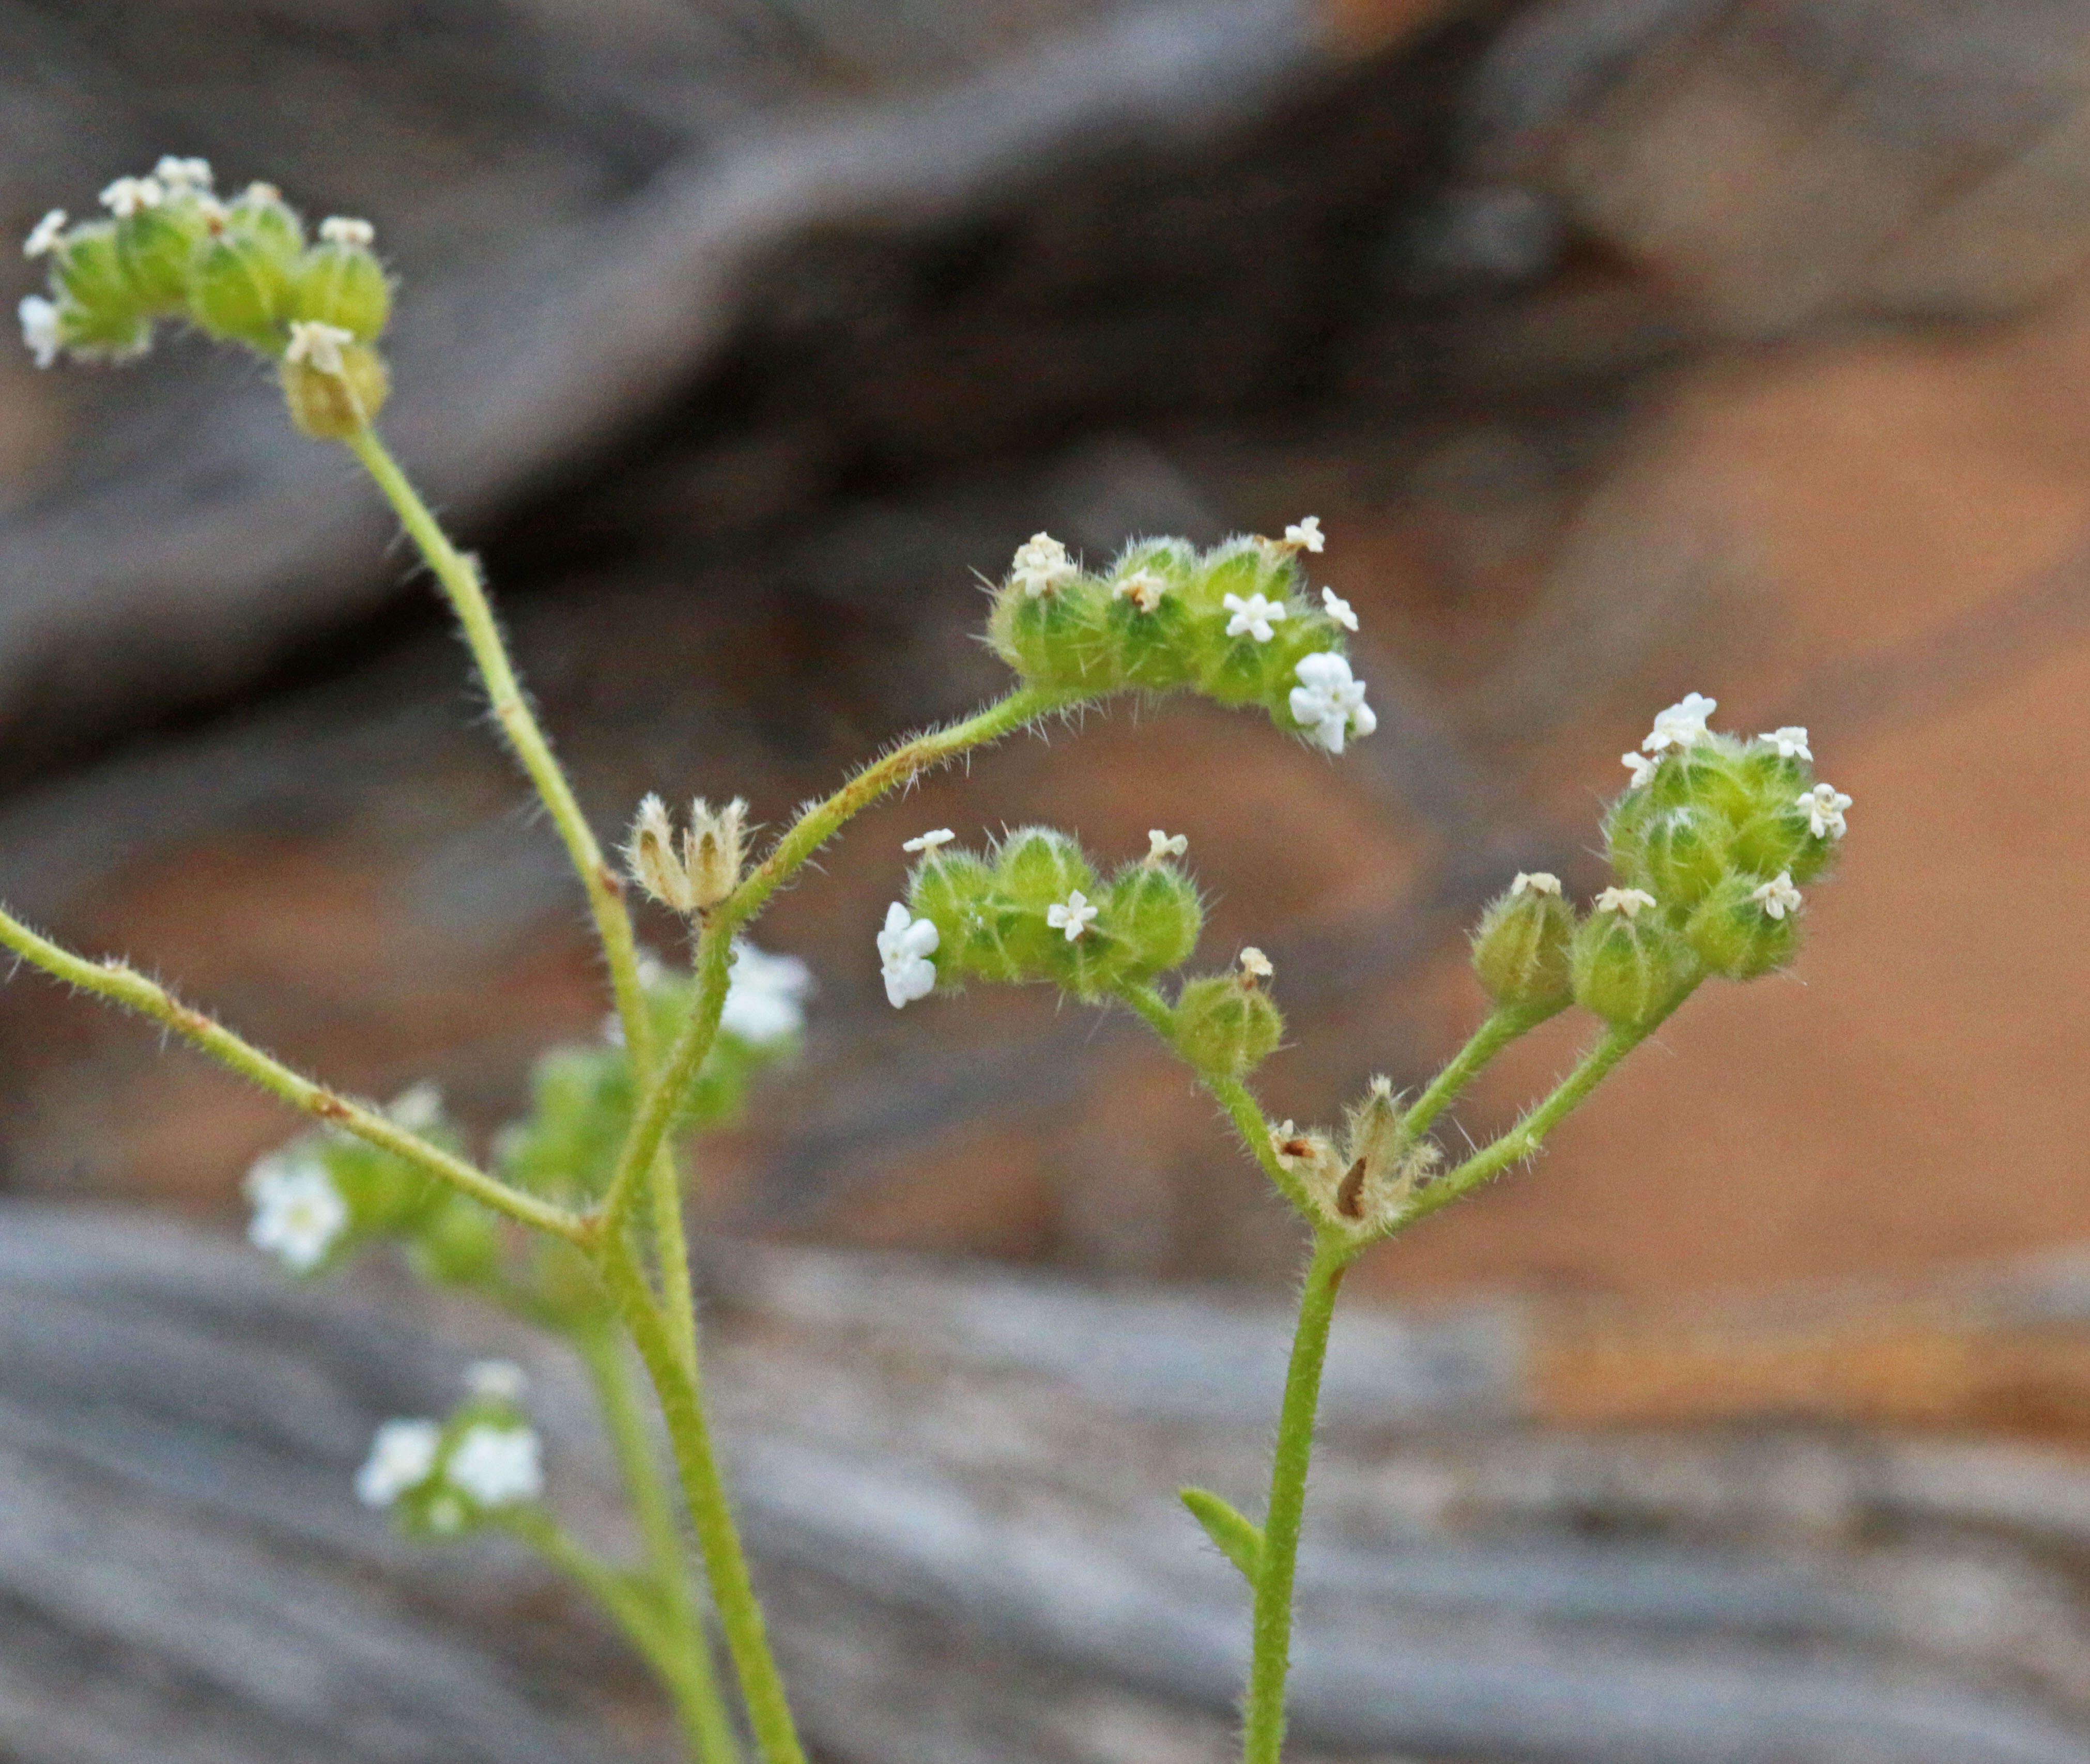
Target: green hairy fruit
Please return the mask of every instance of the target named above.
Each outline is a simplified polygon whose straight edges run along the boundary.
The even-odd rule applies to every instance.
[[[1774,916],[1762,895],[1777,884],[1743,872],[1727,876],[1693,910],[1684,925],[1684,937],[1708,972],[1738,981],[1756,978],[1788,964],[1798,946],[1799,930],[1795,910],[1786,910]]]
[[[1601,904],[1576,934],[1572,949],[1572,971],[1575,1001],[1593,1014],[1623,1028],[1645,1028],[1664,1016],[1697,977],[1697,964],[1688,944],[1656,909],[1643,907],[1637,913],[1605,910]]]
[[[1176,1046],[1196,1070],[1236,1079],[1245,1076],[1279,1049],[1285,1029],[1281,1012],[1260,986],[1246,975],[1225,974],[1197,977],[1185,983],[1173,1011]]]
[[[1519,877],[1519,885],[1496,899],[1486,910],[1473,939],[1472,963],[1485,989],[1499,1004],[1529,1009],[1553,1009],[1564,1005],[1571,998],[1570,947],[1577,925],[1574,910],[1560,895],[1558,882],[1550,877]]]
[[[389,281],[374,253],[362,246],[329,241],[311,248],[296,264],[288,317],[323,322],[348,332],[359,343],[372,344],[381,335],[389,320],[391,298]]]

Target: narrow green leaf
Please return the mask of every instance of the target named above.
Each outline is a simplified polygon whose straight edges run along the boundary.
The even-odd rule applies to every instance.
[[[1202,1488],[1187,1487],[1179,1490],[1179,1499],[1211,1540],[1253,1586],[1260,1576],[1264,1542],[1262,1530],[1223,1498]]]

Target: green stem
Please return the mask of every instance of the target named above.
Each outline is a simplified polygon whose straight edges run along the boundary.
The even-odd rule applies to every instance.
[[[604,1561],[572,1536],[547,1509],[535,1505],[497,1509],[495,1520],[540,1553],[550,1564],[570,1578],[604,1606],[652,1663],[659,1663],[667,1644],[660,1616],[649,1585],[630,1572]]]
[[[643,1075],[652,1067],[651,1029],[638,976],[636,943],[619,876],[605,861],[592,831],[517,679],[484,588],[476,560],[457,549],[373,430],[366,428],[347,438],[346,444],[365,467],[393,509],[450,602],[487,689],[494,715],[553,821],[586,894],[609,971],[617,1007],[634,1068]]]
[[[566,1210],[514,1189],[402,1127],[386,1116],[304,1077],[204,1014],[181,1002],[165,988],[117,959],[91,961],[43,937],[0,908],[0,944],[55,977],[159,1022],[228,1067],[297,1109],[379,1147],[517,1221],[578,1243],[591,1235],[587,1223]]]
[[[656,1663],[674,1699],[686,1739],[697,1764],[738,1764],[739,1746],[714,1670],[702,1608],[695,1594],[682,1536],[631,1377],[621,1339],[607,1330],[589,1329],[579,1333],[576,1343],[591,1376],[605,1428],[617,1460],[644,1547],[652,1580],[656,1587],[674,1643],[670,1659]]]
[[[682,1181],[673,1148],[664,1143],[655,1154],[649,1171],[648,1187],[652,1228],[666,1320],[679,1350],[690,1364],[695,1365],[697,1353],[695,1294],[682,1201]]]
[[[765,1626],[715,1456],[703,1409],[700,1368],[684,1360],[626,1243],[613,1234],[602,1244],[601,1267],[612,1298],[640,1354],[660,1403],[687,1506],[756,1746],[764,1764],[806,1764],[781,1676],[768,1645]]]
[[[1322,1376],[1335,1300],[1344,1272],[1357,1247],[1328,1234],[1318,1237],[1302,1284],[1298,1319],[1285,1381],[1275,1448],[1259,1573],[1254,1586],[1252,1657],[1244,1711],[1244,1764],[1279,1764],[1284,1731],[1284,1693],[1288,1667],[1296,1565]]]
[[[1449,1062],[1404,1113],[1404,1123],[1412,1136],[1418,1137],[1505,1045],[1564,1009],[1565,999],[1561,1003],[1539,1007],[1499,1006],[1494,1009],[1459,1053]]]

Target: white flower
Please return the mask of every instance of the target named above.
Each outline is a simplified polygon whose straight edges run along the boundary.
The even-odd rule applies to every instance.
[[[1142,569],[1119,579],[1112,587],[1112,598],[1131,598],[1142,613],[1153,613],[1158,607],[1168,586],[1165,579],[1155,571]]]
[[[305,363],[320,373],[338,376],[342,371],[342,347],[355,341],[352,332],[318,320],[293,320],[289,324],[290,340],[285,358],[292,363]]]
[[[200,157],[183,157],[169,155],[161,157],[154,170],[153,178],[169,192],[192,192],[209,191],[213,182],[213,172],[209,161]]]
[[[1246,946],[1240,953],[1237,962],[1244,974],[1254,979],[1266,980],[1274,976],[1274,965],[1259,947]]]
[[[328,242],[350,247],[368,247],[374,242],[375,230],[372,223],[363,219],[335,216],[322,220],[318,230],[320,238]]]
[[[54,208],[45,215],[28,234],[23,248],[24,257],[33,259],[46,255],[56,248],[62,240],[67,221],[67,211]]]
[[[763,951],[750,943],[741,940],[733,945],[729,985],[720,1012],[720,1028],[756,1047],[770,1046],[798,1034],[804,1026],[803,1001],[813,990],[811,971],[798,958]]]
[[[253,1165],[243,1183],[244,1192],[255,1209],[247,1238],[256,1247],[274,1255],[295,1273],[307,1273],[319,1264],[350,1219],[348,1206],[316,1153],[301,1149],[266,1156]]]
[[[380,1509],[391,1506],[400,1496],[423,1483],[434,1470],[441,1439],[441,1426],[432,1419],[396,1418],[385,1422],[376,1431],[368,1457],[355,1479],[355,1491],[363,1505]]]
[[[1509,891],[1513,897],[1528,893],[1559,896],[1562,894],[1562,886],[1558,878],[1550,873],[1520,873],[1514,878]]]
[[[937,949],[940,936],[935,924],[927,918],[913,919],[905,904],[896,902],[890,905],[884,924],[876,939],[888,999],[896,1010],[931,993],[936,982],[936,969],[928,957]]]
[[[166,200],[166,191],[158,180],[151,177],[141,178],[123,177],[114,181],[101,192],[100,201],[119,218],[129,218],[142,210],[158,207]]]
[[[1852,799],[1823,782],[1795,799],[1795,805],[1808,813],[1812,834],[1817,839],[1832,836],[1841,839],[1847,830],[1845,812],[1852,804]]]
[[[33,354],[38,368],[47,368],[54,364],[63,346],[58,307],[44,296],[28,295],[21,299],[17,308],[24,343]]]
[[[1080,572],[1071,560],[1064,544],[1042,531],[1017,549],[1013,561],[1010,579],[1028,598],[1039,598],[1077,578]]]
[[[1774,920],[1782,920],[1788,912],[1796,912],[1802,903],[1803,897],[1799,889],[1791,883],[1789,871],[1782,871],[1778,877],[1752,891],[1748,898],[1763,907],[1768,916]]]
[[[1158,864],[1167,857],[1184,856],[1187,850],[1187,835],[1177,835],[1172,836],[1161,829],[1150,829],[1149,833],[1150,849],[1146,861],[1150,864]]]
[[[901,849],[905,852],[927,854],[957,839],[953,830],[945,828],[930,830],[903,843]]]
[[[505,1359],[488,1359],[472,1363],[465,1373],[465,1384],[474,1396],[489,1400],[512,1402],[519,1401],[527,1392],[527,1377],[521,1367]]]
[[[1287,526],[1284,536],[1284,542],[1287,546],[1318,554],[1325,549],[1325,536],[1321,530],[1318,516],[1309,515],[1298,522]]]
[[[1359,622],[1351,603],[1335,593],[1332,588],[1324,586],[1320,592],[1325,611],[1331,620],[1352,633],[1358,631]]]
[[[1636,919],[1639,910],[1658,904],[1654,895],[1641,889],[1607,887],[1598,895],[1594,903],[1595,911],[1623,913],[1628,920]]]
[[[433,1082],[425,1079],[410,1087],[386,1105],[385,1114],[396,1125],[415,1134],[425,1134],[441,1125],[444,1114],[441,1088]]]
[[[544,1489],[540,1442],[535,1429],[526,1425],[505,1427],[480,1423],[465,1430],[445,1466],[445,1480],[485,1509],[537,1499]]]
[[[1658,753],[1671,747],[1688,747],[1708,737],[1707,719],[1717,708],[1717,701],[1693,691],[1657,715],[1651,732],[1641,745],[1648,753]]]
[[[1088,901],[1082,892],[1077,889],[1071,891],[1065,902],[1051,906],[1047,909],[1046,918],[1049,928],[1063,929],[1067,942],[1074,942],[1085,934],[1089,925],[1099,915],[1099,908]]]
[[[1784,726],[1773,732],[1760,735],[1757,739],[1774,747],[1781,758],[1812,760],[1813,757],[1808,743],[1808,731],[1803,726]]]
[[[1292,715],[1313,741],[1335,756],[1344,753],[1346,734],[1366,736],[1376,729],[1376,716],[1365,702],[1366,683],[1352,678],[1347,659],[1331,650],[1305,656],[1294,670],[1301,685],[1290,691],[1288,702]]]
[[[1636,788],[1645,786],[1658,769],[1658,761],[1639,752],[1628,752],[1621,755],[1621,762],[1632,772],[1628,788]]]
[[[1225,634],[1233,637],[1249,633],[1258,643],[1270,642],[1274,635],[1274,624],[1287,618],[1288,610],[1282,601],[1272,602],[1258,592],[1245,599],[1230,592],[1223,597],[1223,607],[1232,615],[1225,629]]]

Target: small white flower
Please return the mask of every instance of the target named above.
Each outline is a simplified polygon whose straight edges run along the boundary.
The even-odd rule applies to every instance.
[[[1268,642],[1274,635],[1274,624],[1287,618],[1288,610],[1282,601],[1272,602],[1258,592],[1245,598],[1230,593],[1223,596],[1223,607],[1232,615],[1225,629],[1225,634],[1231,637],[1250,634],[1258,643]]]
[[[953,830],[945,828],[931,830],[904,842],[901,848],[905,852],[925,854],[932,852],[937,848],[954,840],[957,836]]]
[[[1788,912],[1796,912],[1801,905],[1803,898],[1800,890],[1792,884],[1788,870],[1752,891],[1748,898],[1763,907],[1767,916],[1774,920],[1782,920]]]
[[[349,1208],[317,1154],[302,1149],[271,1154],[256,1162],[242,1186],[255,1211],[248,1228],[248,1239],[257,1248],[273,1255],[295,1273],[303,1273],[317,1266],[350,1219]]]
[[[153,177],[169,193],[209,191],[213,183],[213,173],[209,161],[200,157],[183,157],[169,155],[161,157],[155,167]]]
[[[1629,920],[1636,919],[1640,910],[1658,904],[1654,896],[1641,889],[1607,887],[1598,895],[1594,903],[1595,911],[1621,913]]]
[[[1550,873],[1520,873],[1514,878],[1509,892],[1514,897],[1528,893],[1559,896],[1563,891],[1559,878]]]
[[[1659,768],[1658,760],[1637,752],[1628,752],[1621,755],[1621,763],[1632,772],[1628,788],[1637,788],[1645,786]]]
[[[355,1491],[363,1505],[379,1509],[389,1507],[402,1496],[425,1482],[435,1468],[441,1438],[441,1424],[429,1418],[394,1418],[381,1424],[374,1436],[369,1455],[355,1478]]]
[[[318,230],[320,238],[328,242],[349,247],[368,247],[374,242],[375,231],[372,223],[363,219],[335,216],[322,220]]]
[[[282,197],[280,187],[272,183],[257,180],[251,182],[236,200],[252,205],[260,206],[280,202]]]
[[[1240,953],[1237,962],[1245,976],[1254,980],[1266,980],[1274,976],[1274,965],[1259,947],[1246,946]]]
[[[290,339],[285,358],[292,363],[305,363],[320,373],[339,376],[342,371],[342,348],[355,341],[352,332],[318,320],[292,320],[289,324]]]
[[[813,990],[812,972],[798,958],[767,952],[743,940],[733,944],[729,985],[720,1017],[720,1028],[756,1047],[773,1045],[801,1032],[804,1025],[803,1002]]]
[[[1796,798],[1795,805],[1807,812],[1812,832],[1816,838],[1843,837],[1847,830],[1845,812],[1852,804],[1852,798],[1823,782]]]
[[[1017,549],[1013,561],[1010,579],[1028,598],[1039,598],[1078,578],[1080,571],[1073,563],[1063,543],[1041,531]]]
[[[1112,598],[1129,598],[1133,600],[1140,612],[1150,614],[1157,609],[1168,586],[1165,579],[1156,572],[1142,569],[1120,578],[1112,587]]]
[[[129,218],[143,210],[159,207],[166,200],[166,190],[156,178],[123,177],[114,181],[101,191],[99,200],[119,218]]]
[[[1287,526],[1284,536],[1284,543],[1296,550],[1301,549],[1314,554],[1321,553],[1325,548],[1325,536],[1322,532],[1318,517],[1309,515],[1298,522]]]
[[[54,208],[45,215],[28,234],[23,248],[24,256],[33,260],[53,251],[63,238],[68,219],[66,210]]]
[[[936,985],[936,969],[929,958],[938,947],[940,935],[935,923],[926,918],[913,919],[905,904],[896,902],[890,905],[884,926],[876,939],[886,993],[890,1004],[896,1009],[928,994]]]
[[[1290,691],[1288,702],[1292,715],[1313,741],[1335,756],[1344,753],[1346,734],[1366,736],[1376,729],[1376,717],[1365,701],[1366,683],[1352,678],[1347,659],[1332,650],[1307,655],[1297,664],[1294,673],[1301,684]]]
[[[1331,620],[1353,633],[1359,629],[1359,621],[1351,603],[1335,593],[1332,588],[1324,586],[1320,592],[1326,613]]]
[[[1158,864],[1168,857],[1184,856],[1187,851],[1187,835],[1168,835],[1163,829],[1149,829],[1150,849],[1146,860],[1150,864]]]
[[[1784,726],[1773,732],[1760,735],[1758,740],[1774,747],[1781,758],[1804,759],[1811,762],[1813,757],[1808,743],[1808,731],[1803,726]]]
[[[54,364],[63,346],[59,310],[51,301],[40,295],[28,295],[19,302],[18,312],[25,346],[32,352],[37,368],[47,368]]]
[[[466,1387],[475,1397],[493,1401],[518,1402],[527,1389],[527,1377],[522,1367],[510,1360],[488,1359],[472,1363],[465,1373]]]
[[[445,1466],[445,1480],[483,1508],[493,1508],[536,1499],[544,1490],[540,1440],[535,1429],[527,1426],[498,1426],[481,1423],[466,1429]]]
[[[1088,901],[1082,892],[1077,889],[1071,891],[1066,901],[1047,908],[1046,916],[1047,925],[1052,929],[1062,929],[1068,942],[1076,941],[1086,933],[1089,925],[1099,915],[1099,908]]]
[[[1658,753],[1671,747],[1688,747],[1708,738],[1707,719],[1717,708],[1717,701],[1693,691],[1676,703],[1657,715],[1650,733],[1640,745],[1650,753]]]

